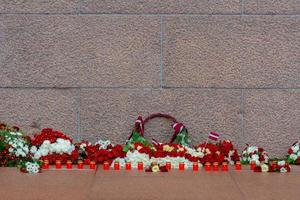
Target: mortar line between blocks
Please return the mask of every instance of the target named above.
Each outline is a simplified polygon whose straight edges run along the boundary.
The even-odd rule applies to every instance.
[[[80,141],[81,139],[81,89],[80,87],[77,91],[76,102],[77,106],[76,104],[76,115],[77,131],[77,141]]]
[[[244,200],[247,200],[248,199],[247,196],[237,182],[232,175],[231,171],[230,173],[229,171],[229,176],[230,176],[237,189],[240,193],[242,196]]]
[[[244,0],[241,0],[241,15],[244,15]]]
[[[162,89],[164,85],[164,81],[163,79],[164,77],[163,66],[164,68],[163,63],[164,59],[163,58],[164,54],[163,56],[163,49],[164,33],[164,25],[163,16],[160,16],[160,89]]]
[[[242,134],[242,138],[240,139],[243,139],[245,135],[244,132],[245,134],[245,119],[244,121],[245,115],[244,117],[245,113],[245,102],[244,89],[242,89],[241,92],[241,106],[240,104],[241,108],[241,122]]]

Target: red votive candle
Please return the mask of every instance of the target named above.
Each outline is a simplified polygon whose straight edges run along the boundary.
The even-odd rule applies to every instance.
[[[182,162],[180,162],[179,165],[179,169],[180,171],[184,171],[185,167],[184,163]]]
[[[193,171],[198,171],[199,170],[199,166],[197,162],[194,162],[193,165]]]
[[[61,162],[62,161],[58,160],[56,162],[56,169],[61,169],[62,165],[61,166]]]
[[[125,165],[125,169],[127,170],[131,170],[131,163],[130,162],[126,162]]]
[[[250,169],[253,170],[254,170],[256,166],[256,162],[254,161],[253,160],[250,164]]]
[[[214,162],[213,165],[213,171],[218,171],[219,169],[218,170],[219,165],[218,162]]]
[[[43,164],[42,168],[45,169],[49,169],[49,161],[48,160],[44,160],[43,163]]]
[[[83,169],[83,161],[79,160],[77,164],[77,168],[79,169]]]
[[[237,161],[235,165],[235,169],[237,170],[241,170],[242,168],[241,162]]]
[[[143,162],[138,162],[137,167],[138,170],[143,170]]]
[[[110,167],[109,162],[104,162],[103,165],[103,170],[109,170]]]
[[[66,168],[68,169],[72,169],[72,161],[70,160],[68,160],[66,164]]]
[[[166,168],[167,170],[171,170],[171,162],[166,162]]]
[[[114,162],[114,170],[120,170],[120,166],[119,162]]]
[[[89,166],[90,169],[96,169],[96,162],[94,161],[90,161]]]
[[[205,167],[204,165],[205,171],[210,171],[211,169],[211,164],[209,162],[205,163]]]
[[[222,166],[221,170],[224,171],[228,171],[228,163],[227,162],[223,162],[222,165]]]

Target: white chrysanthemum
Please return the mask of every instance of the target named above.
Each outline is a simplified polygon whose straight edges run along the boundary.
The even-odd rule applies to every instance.
[[[113,145],[110,140],[101,140],[101,139],[95,143],[95,145],[99,144],[99,149],[108,149],[106,148],[110,145],[114,146]]]
[[[286,173],[287,171],[283,166],[280,170],[281,173]]]
[[[283,159],[282,161],[278,161],[278,165],[280,166],[284,166],[286,163]]]
[[[291,154],[290,157],[292,160],[297,160],[298,156],[299,155],[293,154]]]
[[[297,153],[299,150],[299,146],[297,145],[295,145],[290,148],[292,149],[294,153]]]
[[[58,138],[55,143],[50,143],[50,141],[48,140],[43,141],[42,145],[37,149],[36,150],[34,154],[34,158],[38,159],[43,156],[46,156],[52,153],[54,153],[61,154],[66,153],[70,155],[75,150],[75,146],[68,140],[63,140],[65,139]]]
[[[37,147],[36,146],[32,146],[30,150],[30,154],[31,152],[32,154],[36,153],[37,149]]]

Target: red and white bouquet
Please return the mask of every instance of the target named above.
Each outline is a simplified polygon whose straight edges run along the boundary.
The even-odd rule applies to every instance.
[[[295,164],[299,165],[300,163],[300,142],[298,141],[296,142],[291,146],[293,147],[290,147],[288,151],[287,162],[291,164]]]
[[[248,164],[253,162],[257,165],[255,166],[259,166],[265,163],[267,164],[269,161],[269,157],[266,151],[262,148],[261,148],[254,146],[247,146],[242,153],[241,158],[242,165],[243,164]]]
[[[36,160],[33,159],[32,156],[29,151],[30,143],[30,138],[23,135],[22,131],[20,131],[18,127],[11,127],[5,124],[0,124],[0,166],[5,166],[12,167],[16,166],[20,168],[22,172],[35,173],[39,172],[40,170],[40,163]]]
[[[123,152],[123,148],[122,146],[118,144],[116,145],[112,144],[109,140],[100,140],[94,144],[89,143],[85,141],[77,144],[79,155],[79,159],[85,160],[83,161],[88,164],[90,161],[94,161],[97,163],[104,164],[102,163],[106,162],[112,163],[113,160],[120,157],[124,157],[125,156],[125,152]]]
[[[203,155],[199,157],[200,162],[203,164],[207,162],[213,163],[216,162],[220,164],[224,162],[228,162],[229,164],[233,164],[237,161],[239,161],[239,156],[237,151],[230,140],[226,140],[222,141],[219,141],[219,142],[215,144],[211,143],[203,143],[198,146],[197,151],[203,153]]]
[[[34,135],[34,136],[31,140],[32,147],[31,145],[30,151],[33,155],[34,158],[40,160],[48,160],[50,164],[54,163],[58,160],[62,162],[62,163],[66,163],[68,160],[75,161],[76,161],[78,157],[78,153],[76,149],[72,139],[61,132],[60,131],[56,131],[50,128],[46,128],[41,131],[41,133]]]

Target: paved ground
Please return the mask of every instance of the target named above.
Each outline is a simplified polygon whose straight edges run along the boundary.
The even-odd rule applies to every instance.
[[[124,199],[128,200],[139,199],[166,199],[171,200],[182,199],[229,200],[241,199],[254,200],[271,200],[300,199],[300,167],[294,167],[292,172],[287,174],[273,173],[255,173],[244,169],[243,171],[217,172],[207,172],[203,171],[195,172],[189,171],[181,172],[173,170],[167,173],[149,173],[134,171],[104,171],[100,169],[96,171],[85,170],[79,171],[72,170],[66,171],[49,170],[37,175],[25,174],[19,172],[14,168],[0,168],[0,199],[3,200],[53,200],[51,199],[60,200],[68,199],[77,200],[116,199],[120,200]]]

